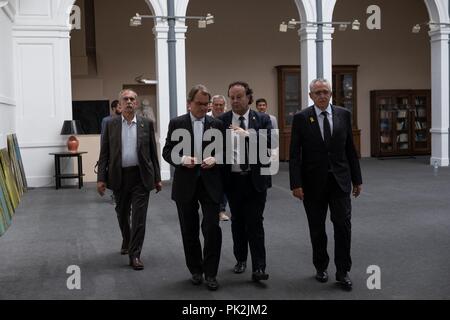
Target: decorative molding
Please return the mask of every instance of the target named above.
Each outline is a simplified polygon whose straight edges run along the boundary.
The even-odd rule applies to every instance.
[[[44,11],[43,11],[39,13],[30,13],[24,12],[24,7],[23,9],[22,1],[18,1],[18,12],[17,16],[20,17],[33,17],[39,19],[44,19],[51,18],[52,10],[51,5],[51,1],[49,0],[40,0],[39,2],[39,6],[35,7],[33,7],[34,9],[38,8],[42,9],[42,8],[46,9],[45,13]],[[46,3],[42,2],[46,1]],[[45,8],[44,7],[45,4]]]
[[[16,106],[16,101],[12,98],[7,97],[0,95],[0,104],[11,106]]]
[[[432,128],[430,129],[430,133],[434,134],[445,135],[449,135],[449,129],[444,127],[445,128]]]
[[[7,1],[0,1],[0,7],[4,12],[11,22],[14,22],[15,14],[16,16],[16,11],[14,7],[11,2]]]

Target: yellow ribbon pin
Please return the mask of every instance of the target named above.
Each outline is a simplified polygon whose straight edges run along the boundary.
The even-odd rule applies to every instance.
[[[309,118],[311,123],[313,123],[315,121],[313,117],[311,117]]]

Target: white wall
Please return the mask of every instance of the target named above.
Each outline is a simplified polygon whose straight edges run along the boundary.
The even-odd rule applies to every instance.
[[[333,17],[333,21],[350,21],[357,18],[361,23],[360,31],[348,30],[344,32],[335,31],[333,43],[333,64],[354,64],[359,65],[358,74],[358,94],[357,98],[358,112],[358,126],[361,130],[361,156],[370,156],[370,91],[385,89],[431,89],[431,71],[430,42],[428,34],[428,28],[424,25],[420,34],[413,34],[411,30],[413,25],[429,20],[427,10],[423,0],[410,0],[380,1],[376,3],[381,8],[381,30],[368,30],[366,26],[366,20],[369,15],[366,12],[367,7],[375,2],[371,0],[337,0]]]
[[[12,35],[12,22],[6,13],[9,8],[2,8],[0,11],[0,42],[1,46],[0,55],[0,132],[0,148],[6,148],[6,135],[15,132],[15,100],[14,89],[13,58]]]
[[[16,127],[18,139],[22,150],[23,160],[29,186],[36,187],[54,185],[54,161],[49,152],[64,150],[66,137],[59,135],[64,120],[72,118],[71,107],[69,30],[66,22],[58,20],[58,13],[63,3],[62,10],[67,11],[70,1],[62,0],[44,0],[40,1],[26,0],[18,0],[16,21],[13,31],[13,44],[15,60],[15,76],[16,82],[15,89],[17,100]]]

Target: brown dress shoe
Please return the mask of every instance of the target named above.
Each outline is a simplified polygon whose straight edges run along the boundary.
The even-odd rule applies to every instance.
[[[135,270],[142,270],[144,269],[144,265],[140,258],[136,257],[131,258],[130,256],[130,266]]]

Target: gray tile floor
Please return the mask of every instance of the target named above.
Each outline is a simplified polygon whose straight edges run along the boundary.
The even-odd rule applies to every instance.
[[[362,159],[364,187],[363,194],[353,202],[352,278],[354,282],[354,291],[343,292],[331,281],[323,285],[315,281],[307,224],[303,206],[290,195],[287,164],[283,163],[280,173],[273,178],[274,186],[269,193],[265,214],[267,268],[270,278],[266,285],[256,285],[250,281],[250,271],[240,275],[232,274],[233,260],[230,222],[222,222],[223,244],[218,279],[222,287],[216,292],[209,292],[204,286],[194,287],[189,282],[189,273],[185,266],[179,226],[175,205],[170,199],[170,184],[166,184],[163,192],[151,195],[147,223],[147,230],[142,257],[146,269],[138,272],[127,266],[127,258],[119,254],[121,241],[114,211],[108,197],[101,198],[96,193],[94,184],[88,184],[82,189],[34,189],[25,194],[14,218],[13,224],[4,236],[0,238],[0,299],[208,299],[281,299],[286,300],[309,299],[450,299],[450,168],[440,168],[436,174],[427,163],[428,158],[386,160]],[[70,265],[78,265],[81,271],[81,290],[67,290],[66,283],[70,275],[65,272]],[[381,268],[381,290],[369,290],[366,285],[369,275],[366,270],[372,264]],[[330,257],[333,257],[332,223],[328,223]],[[330,264],[329,272],[333,281],[334,265]]]

